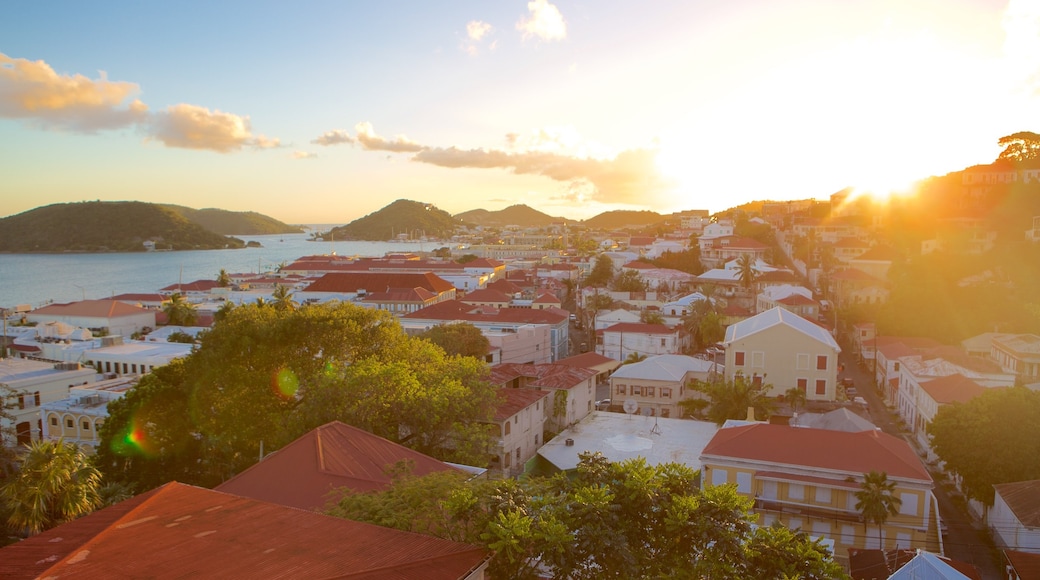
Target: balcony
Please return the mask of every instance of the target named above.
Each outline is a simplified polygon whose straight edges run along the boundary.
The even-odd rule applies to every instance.
[[[771,513],[820,519],[824,519],[855,523],[864,523],[861,514],[840,508],[783,502],[778,500],[771,500],[755,497],[754,510],[760,513]]]

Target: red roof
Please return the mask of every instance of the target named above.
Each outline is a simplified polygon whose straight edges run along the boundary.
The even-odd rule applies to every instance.
[[[776,302],[790,306],[809,305],[816,304],[816,302],[810,298],[804,296],[800,294],[794,293]]]
[[[420,577],[432,580],[454,580],[466,577],[488,559],[489,553],[480,547],[328,516],[173,482],[147,494],[88,516],[0,550],[0,572],[6,579],[42,577],[97,578],[359,578],[389,580]],[[76,533],[65,534],[66,525]]]
[[[385,291],[391,288],[424,288],[436,294],[448,292],[454,289],[453,285],[431,272],[421,273],[372,272],[363,271],[361,272],[329,273],[322,276],[317,280],[305,288],[304,292],[335,292],[354,293],[359,290],[378,291]]]
[[[440,461],[355,427],[334,421],[313,430],[266,457],[258,463],[215,488],[216,490],[306,510],[319,510],[324,508],[329,499],[330,492],[346,486],[357,493],[387,489],[392,481],[385,471],[399,461],[411,462],[413,475],[423,475],[434,472],[455,469]]]
[[[925,467],[906,441],[876,430],[853,433],[758,423],[750,425],[720,429],[704,449],[701,457],[709,456],[738,459],[843,472],[857,475],[875,470],[885,472],[891,477],[910,479],[931,483],[931,478]]]
[[[953,374],[922,383],[921,386],[937,404],[944,404],[958,402],[967,402],[986,391],[986,389],[974,381],[960,374]]]
[[[499,279],[486,284],[486,289],[499,291],[509,295],[513,295],[523,290],[521,287],[504,279]]]
[[[499,403],[496,409],[495,418],[496,421],[504,421],[549,395],[549,391],[541,391],[529,389],[503,388],[498,390],[499,396]]]
[[[461,300],[465,302],[473,303],[477,302],[486,303],[504,303],[509,304],[512,300],[512,296],[501,291],[488,288],[467,292]]]
[[[198,280],[188,283],[179,283],[170,285],[161,289],[161,291],[182,292],[207,292],[215,288],[219,287],[219,283],[214,280]]]
[[[552,308],[542,309],[520,308],[498,308],[490,306],[476,306],[468,304],[460,300],[449,300],[428,306],[415,312],[404,315],[403,318],[476,322],[493,322],[514,323],[547,324],[554,325],[569,320],[569,316],[563,310]]]
[[[603,330],[605,332],[626,332],[646,334],[664,334],[671,335],[676,334],[677,330],[673,328],[660,324],[634,323],[621,322],[610,326]]]
[[[1040,579],[1040,554],[1014,550],[1003,550],[1005,556],[1020,580],[1036,580]]]
[[[114,318],[144,314],[154,314],[154,310],[148,310],[117,300],[107,299],[109,300],[85,300],[71,303],[53,304],[32,311],[30,315],[69,316],[105,318]]]
[[[550,293],[546,292],[538,296],[533,302],[539,304],[548,303],[561,304],[561,301],[554,295]]]
[[[533,380],[526,384],[532,387],[542,387],[552,389],[568,389],[596,375],[595,370],[554,363],[535,364],[531,363],[503,363],[491,367],[489,381],[493,384],[502,385],[518,377],[526,377]]]
[[[574,367],[591,369],[603,364],[620,363],[618,361],[594,352],[589,352],[567,357],[559,360],[556,364],[564,365]]]
[[[125,293],[117,295],[111,297],[112,300],[139,302],[164,302],[167,298],[159,293]]]

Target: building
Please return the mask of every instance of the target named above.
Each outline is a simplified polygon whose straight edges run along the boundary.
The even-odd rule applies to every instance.
[[[134,306],[118,300],[84,300],[65,304],[53,304],[34,310],[26,315],[26,320],[39,324],[54,322],[60,322],[70,326],[88,329],[95,335],[120,335],[128,337],[146,328],[151,329],[156,326],[156,311]]]
[[[633,401],[637,407],[635,413],[645,415],[677,418],[683,416],[678,403],[692,395],[686,386],[693,380],[709,381],[719,369],[714,362],[683,355],[668,354],[653,356],[641,361],[620,366],[610,377],[611,404],[624,406],[627,401]]]
[[[407,304],[406,312],[413,312],[424,307],[455,299],[456,290],[453,285],[433,273],[402,273],[361,271],[325,274],[294,295],[301,302],[322,302],[333,300],[359,303],[369,307],[390,310],[398,314],[402,313],[401,304]],[[382,293],[377,299],[367,300],[369,294]]]
[[[992,531],[998,545],[1018,551],[1040,555],[1040,480],[1031,480],[993,485],[995,492],[993,507],[988,510],[986,518],[987,525]]]
[[[831,334],[821,327],[785,309],[777,307],[727,327],[724,343],[726,353],[725,376],[727,381],[732,381],[739,375],[747,380],[772,385],[769,396],[779,396],[792,387],[805,391],[807,400],[835,401],[837,396],[838,356],[841,349]]]
[[[4,433],[13,428],[16,438],[13,442],[3,434],[3,443],[9,445],[16,444],[20,445],[41,439],[43,433],[41,405],[63,399],[68,396],[71,388],[78,385],[85,385],[95,381],[97,374],[94,369],[75,363],[54,363],[23,359],[0,358],[0,386],[11,388],[14,408],[8,410],[14,421],[3,419],[0,425]]]
[[[688,338],[679,326],[673,328],[660,324],[638,323],[617,323],[601,331],[601,336],[597,342],[596,353],[622,362],[633,353],[644,357],[663,354],[675,354],[681,352],[688,342]]]
[[[703,486],[735,484],[739,493],[755,500],[753,511],[760,516],[759,525],[781,524],[833,542],[835,556],[840,562],[850,548],[901,548],[940,551],[938,527],[938,503],[932,491],[933,482],[926,468],[911,447],[902,439],[874,430],[853,433],[759,423],[719,429],[701,453]],[[872,471],[883,472],[895,486],[895,494],[902,502],[898,513],[881,526],[866,526],[856,507],[855,492],[860,490],[864,475]]]
[[[545,421],[550,392],[530,389],[499,388],[500,400],[494,419],[495,427],[500,438],[491,457],[490,469],[508,477],[518,475],[524,472],[526,463],[534,457],[539,447],[544,443]]]
[[[503,364],[492,367],[489,382],[504,389],[528,389],[550,392],[553,396],[545,401],[546,427],[558,432],[565,427],[579,422],[593,410],[597,371],[590,369],[555,363],[548,364]]]
[[[95,368],[97,372],[115,376],[144,374],[175,359],[187,357],[192,351],[193,344],[162,342],[139,341],[118,342],[119,343],[86,351],[83,355],[83,360]]]
[[[122,377],[90,383],[86,385],[72,387],[69,391],[68,396],[60,400],[44,403],[39,407],[42,420],[42,439],[61,440],[78,446],[84,453],[93,454],[100,442],[99,429],[108,417],[108,403],[123,397],[127,391],[137,384],[138,377]]]

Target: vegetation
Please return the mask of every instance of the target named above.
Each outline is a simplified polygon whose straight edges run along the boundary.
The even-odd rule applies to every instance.
[[[699,246],[695,244],[691,249],[678,252],[667,251],[657,258],[651,260],[650,263],[660,268],[673,269],[695,275],[699,275],[704,272],[704,268],[700,261],[700,255]]]
[[[687,413],[695,417],[709,420],[721,425],[728,419],[747,419],[749,408],[753,408],[756,420],[766,420],[772,413],[775,406],[773,399],[768,394],[772,386],[762,381],[758,382],[746,379],[743,375],[738,374],[732,381],[693,381],[687,388],[702,394],[706,397],[681,400],[679,403]]]
[[[14,528],[34,534],[92,512],[102,504],[98,491],[101,484],[101,475],[90,463],[88,459],[76,446],[62,441],[41,440],[33,443],[23,457],[18,472],[0,490],[0,495],[9,508],[8,523]]]
[[[484,360],[490,348],[490,342],[477,327],[470,323],[464,322],[436,325],[418,336],[427,340],[443,349],[449,356],[468,356],[480,360]]]
[[[625,269],[616,276],[615,276],[610,285],[612,290],[622,292],[643,292],[647,290],[646,282],[643,280],[638,271],[629,269]]]
[[[157,249],[185,250],[239,248],[245,247],[242,240],[221,235],[207,229],[166,206],[140,202],[95,202],[86,202],[50,205],[0,219],[0,252],[130,252],[145,251],[144,241],[154,240]]]
[[[993,388],[965,403],[955,403],[941,406],[928,429],[934,450],[945,464],[946,469],[960,477],[962,491],[969,497],[991,506],[994,499],[993,484],[1040,479],[1040,463],[1034,459],[1040,456],[1040,393],[1021,387],[999,389]]]
[[[487,365],[471,357],[447,357],[441,349],[424,340],[408,337],[389,313],[339,302],[283,311],[269,306],[244,305],[228,310],[214,327],[203,335],[192,354],[148,373],[124,398],[109,404],[109,418],[101,428],[97,461],[108,481],[135,484],[136,489],[149,489],[171,480],[206,486],[215,485],[255,462],[261,451],[274,451],[311,429],[337,419],[438,458],[476,465],[486,464],[489,436],[485,426],[492,418],[496,402],[495,389],[486,382]]]
[[[567,221],[563,218],[550,216],[523,204],[516,204],[495,212],[482,209],[472,210],[455,215],[454,218],[459,221],[487,227],[501,227],[512,225],[523,227],[544,227]]]
[[[444,474],[399,478],[388,492],[346,496],[329,514],[485,546],[496,553],[488,570],[490,577],[523,580],[538,578],[537,564],[547,567],[552,577],[577,579],[682,578],[846,578],[825,547],[802,533],[775,527],[752,527],[751,500],[737,494],[734,486],[712,486],[702,491],[697,486],[698,473],[677,462],[652,467],[642,458],[616,463],[608,462],[601,454],[584,452],[574,475],[517,480],[471,480]]]
[[[168,301],[163,304],[162,310],[167,318],[167,325],[176,326],[193,326],[197,318],[197,311],[194,304],[186,300],[182,294],[178,292],[171,295]]]
[[[590,229],[611,230],[629,228],[642,228],[649,225],[659,223],[665,220],[664,216],[652,211],[615,210],[602,213],[583,221],[582,225]]]
[[[268,216],[255,212],[236,212],[214,208],[196,209],[174,205],[163,205],[162,207],[172,210],[186,219],[220,235],[258,235],[304,233],[300,227],[289,225]]]
[[[862,514],[865,523],[875,523],[878,527],[879,546],[884,549],[883,543],[882,527],[889,517],[898,514],[902,502],[900,498],[895,495],[896,482],[888,480],[886,472],[872,471],[864,475],[864,480],[861,484],[861,489],[854,493],[857,501],[854,507]]]
[[[410,237],[418,238],[423,236],[440,239],[449,238],[462,223],[446,212],[428,203],[401,199],[396,201],[381,209],[356,220],[346,225],[335,228],[328,234],[335,239],[349,239],[383,241],[392,239],[398,234],[406,234]]]
[[[605,287],[610,284],[614,277],[613,263],[609,257],[603,254],[599,254],[596,258],[595,262],[591,271],[584,281],[585,286],[600,287]]]

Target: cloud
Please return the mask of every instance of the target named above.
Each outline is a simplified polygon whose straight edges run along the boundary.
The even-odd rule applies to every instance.
[[[291,158],[295,160],[312,159],[317,158],[318,154],[310,152],[302,151],[293,151],[290,155]]]
[[[533,0],[527,4],[531,17],[521,19],[516,25],[516,29],[522,32],[525,40],[533,36],[549,41],[565,39],[567,34],[566,23],[557,7],[546,0]]]
[[[329,146],[341,144],[353,144],[356,140],[349,135],[347,131],[339,129],[334,129],[336,130],[327,131],[320,136],[312,140],[311,143],[323,146]]]
[[[355,127],[356,135],[356,140],[366,150],[386,151],[391,152],[418,152],[423,151],[426,147],[415,142],[402,135],[396,136],[391,140],[386,139],[376,134],[371,123],[367,122],[360,122]]]
[[[100,130],[126,127],[143,121],[147,114],[147,106],[133,96],[140,92],[139,86],[134,83],[108,80],[105,73],[101,72],[98,79],[90,79],[82,75],[59,75],[45,62],[14,58],[0,53],[0,117],[33,120],[46,127],[64,129],[91,134]]]
[[[157,139],[169,147],[210,150],[225,153],[240,150],[247,147],[262,149],[280,147],[280,141],[260,135],[252,136],[249,118],[189,104],[179,104],[168,107],[166,110],[154,113],[147,129],[150,138]]]
[[[467,23],[466,28],[468,38],[473,41],[478,42],[493,28],[490,24],[480,21],[475,20]]]
[[[611,158],[576,157],[558,153],[536,151],[514,152],[492,149],[463,149],[449,147],[424,149],[411,158],[415,161],[450,168],[490,168],[508,169],[517,174],[540,175],[566,184],[566,198],[576,201],[597,201],[603,203],[626,203],[644,205],[648,195],[659,193],[670,185],[659,173],[655,161],[657,151],[653,149],[634,149],[623,151]]]

